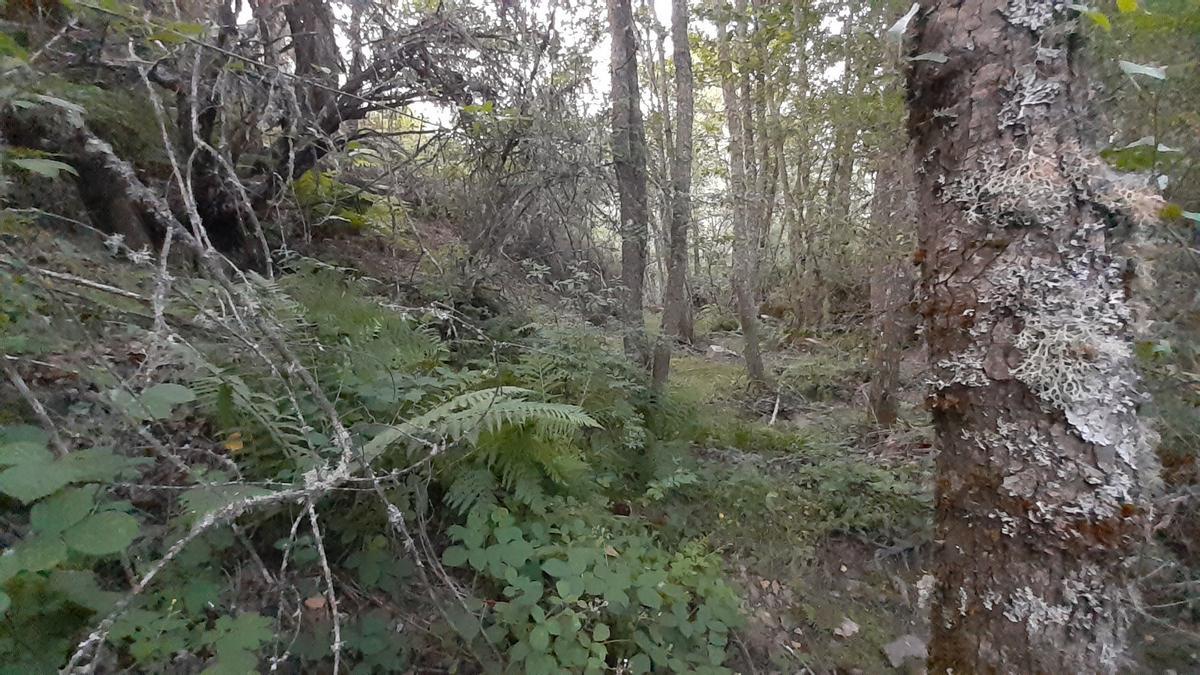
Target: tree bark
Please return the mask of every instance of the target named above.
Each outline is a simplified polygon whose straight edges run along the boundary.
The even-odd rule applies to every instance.
[[[692,172],[694,100],[692,63],[688,32],[688,11],[687,0],[672,0],[671,26],[673,46],[676,122],[674,133],[674,148],[670,158],[671,198],[670,228],[668,234],[669,257],[667,267],[668,279],[664,302],[663,326],[656,350],[653,368],[653,384],[660,390],[668,378],[673,337],[690,337],[685,330],[688,314],[688,303],[686,290],[688,242],[691,214],[691,177]]]
[[[656,149],[651,179],[658,189],[658,205],[656,223],[654,230],[655,261],[658,274],[658,297],[665,310],[666,300],[666,288],[668,283],[669,233],[671,217],[672,188],[670,174],[670,154],[673,150],[673,138],[672,119],[667,88],[667,69],[662,43],[665,37],[661,32],[656,33],[648,20],[644,34],[645,44],[653,44],[654,48],[648,51],[649,62],[646,68],[651,90],[660,114],[659,125],[655,130],[659,142],[654,144]],[[665,316],[660,332],[666,329]],[[646,6],[647,11],[653,13],[653,9]]]
[[[294,0],[283,5],[293,42],[294,65],[296,75],[306,80],[316,82],[324,86],[313,86],[302,81],[297,81],[296,94],[311,116],[318,117],[334,100],[333,90],[338,86],[338,73],[343,71],[341,64],[341,55],[336,42],[335,23],[330,6],[325,0]]]
[[[729,19],[729,4],[721,1],[717,18],[718,40],[718,57],[726,119],[729,135],[730,181],[733,221],[733,266],[731,275],[735,301],[744,339],[743,354],[751,387],[764,387],[767,379],[760,352],[757,319],[757,306],[754,301],[750,275],[753,268],[751,256],[755,253],[751,216],[751,205],[745,166],[746,148],[743,113],[744,107],[739,99],[737,82],[734,75],[730,41],[726,25]],[[739,36],[744,36],[746,0],[737,0],[736,7]],[[744,56],[743,50],[739,44],[739,56]]]
[[[636,36],[630,0],[607,0],[611,34],[612,132],[612,148],[618,186],[621,245],[623,295],[621,313],[625,332],[623,341],[625,352],[640,364],[649,365],[643,315],[643,296],[648,228],[646,149],[644,128],[640,105],[636,49]]]
[[[1157,471],[1148,432],[1136,415],[1139,395],[1133,358],[1129,300],[1122,276],[1128,268],[1115,252],[1104,223],[1111,218],[1148,222],[1111,183],[1114,179],[1087,147],[1083,132],[1085,84],[1076,72],[1076,12],[1059,3],[1024,0],[922,0],[912,54],[940,53],[947,62],[914,61],[908,76],[910,116],[920,211],[921,307],[932,367],[933,390],[929,399],[937,434],[935,589],[929,667],[931,673],[1115,673],[1122,664],[1128,621],[1121,573],[1145,538],[1145,499]]]
[[[868,407],[871,418],[879,428],[890,428],[896,421],[899,366],[901,357],[915,325],[915,317],[911,305],[914,278],[910,271],[911,261],[900,259],[897,242],[901,235],[916,225],[910,195],[912,189],[911,160],[906,153],[900,157],[888,152],[878,160],[872,203],[871,225],[877,250],[870,282],[870,299],[874,340],[871,359],[872,380],[868,392]]]
[[[807,154],[810,134],[807,124],[803,124],[797,135],[797,150],[795,154],[795,179],[790,184],[787,169],[786,155],[780,151],[781,177],[788,214],[788,242],[790,257],[790,284],[792,296],[792,330],[797,331],[802,327],[807,316],[808,302],[805,286],[808,240],[811,235],[806,222],[806,210],[809,205],[808,194],[809,158]],[[809,0],[792,0],[792,31],[798,42],[798,48],[793,68],[796,85],[793,89],[793,105],[799,118],[808,101],[809,76],[808,41],[812,22],[807,19]]]
[[[47,105],[36,111],[21,110],[12,105],[0,108],[0,135],[11,144],[33,148],[61,156],[76,172],[75,180],[81,199],[95,228],[107,233],[121,235],[126,245],[136,250],[146,246],[157,246],[169,228],[172,214],[164,208],[162,200],[139,179],[132,165],[116,155],[111,145],[93,134],[80,112],[62,107]]]

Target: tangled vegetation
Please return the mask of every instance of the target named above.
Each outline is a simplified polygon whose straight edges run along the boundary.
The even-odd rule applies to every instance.
[[[970,302],[995,304],[995,314],[931,301],[911,271],[937,254],[916,243],[915,179],[904,138],[904,78],[958,60],[961,54],[907,52],[918,27],[929,26],[931,3],[898,0],[673,3],[699,25],[661,25],[659,3],[0,1],[0,673],[394,673],[882,672],[915,667],[939,627],[928,622],[947,507],[931,422],[961,415],[971,393],[1003,382],[1050,420],[1036,433],[1003,423],[954,436],[1051,466],[1073,404],[1105,400],[1120,379],[1123,405],[1150,421],[1158,435],[1119,430],[1163,461],[1163,490],[1144,503],[1106,502],[1103,515],[1146,520],[1128,574],[1131,655],[1141,667],[1181,672],[1196,668],[1195,625],[1200,622],[1200,375],[1196,372],[1197,83],[1194,42],[1200,14],[1189,0],[1114,0],[1111,8],[1010,1],[1009,23],[1035,32],[1060,21],[1092,39],[1098,117],[1116,131],[1093,163],[1024,151],[982,163],[931,191],[965,226],[997,226],[970,256],[1011,255],[1087,197],[1104,213],[1091,235],[1135,247],[1136,266],[1102,258],[1112,294],[1076,284],[1076,271],[1034,259],[1012,276],[974,276],[992,285]],[[1038,70],[1066,52],[1049,48],[1004,80],[999,129],[1014,138],[1063,90]],[[963,349],[928,364],[915,324],[946,320],[972,338],[998,336],[1000,348]],[[1020,305],[1034,288],[1054,312],[1016,323],[1007,305]],[[1007,512],[991,515],[992,544],[1011,542],[1017,521]],[[1085,532],[1097,541],[1130,544],[1129,534],[1102,524]],[[614,61],[602,92],[604,40],[637,58]],[[960,124],[950,107],[929,111],[939,130]],[[1011,590],[1027,620],[1042,597]],[[1107,312],[1118,288],[1139,304]],[[1134,403],[1135,363],[1150,397]],[[1104,450],[1112,428],[1083,439]],[[642,298],[621,279],[646,279]]]

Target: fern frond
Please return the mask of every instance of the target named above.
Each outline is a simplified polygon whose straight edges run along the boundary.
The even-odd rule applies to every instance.
[[[448,487],[444,500],[447,505],[462,514],[484,504],[489,505],[495,501],[494,492],[497,486],[496,478],[491,471],[484,467],[475,466],[463,469],[455,474]]]

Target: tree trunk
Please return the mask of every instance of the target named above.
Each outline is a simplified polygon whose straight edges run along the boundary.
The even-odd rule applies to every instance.
[[[877,266],[871,278],[870,298],[874,331],[871,361],[872,378],[868,392],[868,406],[871,419],[878,427],[886,429],[894,426],[898,415],[896,395],[899,381],[899,366],[905,343],[914,323],[909,304],[913,281],[903,262],[891,261]]]
[[[751,218],[751,210],[745,165],[746,149],[742,112],[745,108],[739,100],[737,82],[734,76],[730,42],[726,24],[729,19],[729,5],[723,1],[719,4],[718,29],[718,58],[729,137],[730,179],[733,219],[733,255],[732,282],[735,302],[744,339],[743,354],[751,387],[763,387],[767,380],[760,352],[757,319],[757,307],[753,297],[750,275],[753,266],[751,257],[755,252]],[[739,36],[744,36],[746,0],[737,0],[736,8]],[[743,50],[739,47],[739,56],[744,56]]]
[[[643,296],[648,228],[646,149],[644,127],[640,108],[635,29],[629,0],[607,0],[611,35],[612,133],[612,149],[619,199],[623,293],[621,312],[625,332],[623,340],[625,352],[640,364],[648,364],[643,314]]]
[[[896,393],[898,386],[899,362],[914,327],[915,319],[910,303],[914,281],[909,261],[900,259],[897,237],[916,225],[910,195],[912,188],[911,172],[906,167],[912,163],[907,153],[900,157],[888,152],[878,160],[871,211],[871,222],[877,249],[870,285],[870,299],[874,336],[871,361],[872,379],[868,394],[868,406],[871,419],[881,428],[890,428],[897,419]]]
[[[930,673],[1114,673],[1122,665],[1128,621],[1121,573],[1146,536],[1144,500],[1157,472],[1147,430],[1137,417],[1138,392],[1123,260],[1116,257],[1106,233],[1106,219],[1131,217],[1130,200],[1100,180],[1115,180],[1086,148],[1083,132],[1085,84],[1076,73],[1076,12],[1059,3],[1018,0],[923,0],[912,54],[941,53],[947,62],[913,61],[909,75],[910,132],[918,181],[922,304],[934,386],[929,399],[937,435],[935,590],[932,617]]]
[[[672,337],[684,337],[688,314],[688,302],[686,294],[688,239],[691,215],[692,133],[694,106],[692,64],[688,32],[688,13],[687,0],[672,0],[672,12],[671,25],[675,71],[676,126],[674,130],[674,149],[670,159],[671,195],[671,214],[668,241],[669,250],[667,287],[664,302],[663,324],[654,359],[653,381],[656,388],[664,386],[669,373]]]
[[[161,199],[141,181],[132,165],[116,155],[111,145],[98,137],[91,131],[82,115],[72,110],[55,106],[43,106],[44,110],[30,111],[11,106],[0,109],[0,138],[13,145],[29,147],[59,156],[75,170],[75,181],[83,204],[96,228],[106,233],[122,235],[126,245],[135,250],[147,246],[158,246],[170,226],[172,215],[164,206]]]
[[[335,23],[330,5],[324,0],[294,0],[283,5],[285,15],[292,36],[295,74],[305,80],[296,83],[297,98],[312,116],[317,117],[334,101],[333,91],[338,85],[338,73],[343,71],[341,64],[341,55],[336,42]],[[307,82],[315,82],[321,86],[313,86]]]
[[[660,123],[656,130],[659,142],[655,144],[656,149],[653,176],[658,189],[659,202],[654,239],[659,285],[659,300],[665,309],[668,280],[669,234],[671,215],[672,189],[670,175],[670,155],[673,143],[672,121],[666,82],[667,70],[662,44],[664,38],[661,32],[656,36],[648,24],[645,31],[645,44],[653,44],[655,48],[648,52],[649,62],[646,69],[650,82],[650,87],[658,106],[660,114]],[[666,330],[665,316],[659,333]]]

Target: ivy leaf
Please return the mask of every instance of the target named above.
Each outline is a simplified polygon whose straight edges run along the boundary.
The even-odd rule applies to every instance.
[[[17,465],[0,472],[0,491],[27,504],[54,493],[72,480],[73,474],[62,461],[52,461]]]
[[[556,584],[556,590],[559,596],[565,601],[572,602],[580,597],[584,591],[583,583],[580,579],[573,577],[569,577],[559,580]]]
[[[245,675],[257,671],[258,659],[253,652],[245,650],[227,650],[226,652],[219,654],[215,664],[202,671],[202,675]]]
[[[447,618],[452,627],[462,638],[468,642],[472,640],[478,635],[480,628],[480,623],[477,617],[473,614],[460,606],[452,606],[447,612]]]
[[[257,671],[258,660],[255,653],[259,647],[273,637],[273,620],[256,613],[246,613],[235,617],[225,616],[218,618],[213,629],[204,633],[204,641],[212,645],[217,657],[217,663],[203,672],[212,675],[241,675]]]
[[[84,519],[92,510],[95,504],[94,487],[65,489],[45,500],[36,503],[32,508],[30,516],[30,524],[33,531],[45,535],[57,535]]]
[[[92,515],[64,532],[62,537],[70,548],[84,554],[96,556],[104,556],[119,552],[129,546],[138,535],[139,527],[137,520],[128,514],[115,511],[106,511]]]
[[[199,579],[187,584],[183,587],[180,596],[186,609],[195,614],[201,614],[207,606],[216,606],[220,596],[220,586],[206,579]]]
[[[43,158],[20,158],[9,160],[11,164],[28,172],[52,179],[58,177],[60,173],[65,172],[78,177],[76,170],[68,164],[55,160]]]

